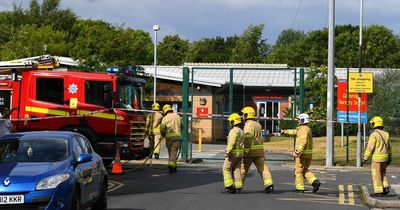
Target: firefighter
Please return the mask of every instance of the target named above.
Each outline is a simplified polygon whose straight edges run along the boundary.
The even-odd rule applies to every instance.
[[[372,178],[373,180],[374,192],[373,196],[378,196],[387,195],[390,191],[388,181],[386,175],[386,167],[390,164],[392,157],[391,149],[391,145],[389,139],[389,134],[383,130],[383,119],[378,116],[374,116],[370,121],[373,131],[369,137],[368,144],[363,157],[364,162],[368,160],[372,153],[371,170]]]
[[[228,120],[231,127],[231,129],[228,135],[227,146],[225,152],[225,158],[224,163],[222,169],[225,189],[221,192],[226,193],[231,193],[240,192],[242,188],[241,165],[242,160],[243,156],[243,132],[242,128],[243,124],[240,115],[236,113],[234,113],[229,116]],[[233,172],[233,178],[232,175],[232,170]]]
[[[269,170],[265,162],[265,158],[263,142],[262,137],[262,129],[260,124],[255,121],[255,110],[251,107],[244,107],[241,111],[245,122],[244,129],[244,155],[242,167],[242,182],[244,183],[245,178],[248,171],[253,162],[263,179],[264,187],[264,192],[267,193],[273,192],[273,181]]]
[[[146,134],[148,137],[150,145],[150,152],[149,157],[151,158],[153,153],[155,158],[155,159],[159,159],[159,156],[161,147],[160,143],[161,139],[160,126],[162,119],[162,115],[159,111],[161,106],[157,103],[153,103],[155,104],[152,104],[152,110],[155,112],[152,112],[147,116],[146,121]]]
[[[295,187],[297,192],[304,193],[305,188],[304,183],[304,176],[309,184],[313,185],[313,193],[316,193],[319,189],[321,184],[314,174],[308,169],[312,160],[312,151],[313,143],[312,132],[308,124],[310,122],[310,118],[308,114],[302,113],[296,118],[299,122],[299,126],[295,129],[282,130],[281,133],[292,135],[297,135],[295,150],[292,154],[295,158]]]
[[[166,145],[168,149],[169,158],[168,163],[169,173],[176,173],[177,171],[177,162],[178,150],[180,149],[181,145],[181,133],[182,125],[180,116],[178,114],[174,113],[170,105],[168,104],[167,104],[163,106],[163,110],[164,116],[161,123],[160,128],[162,138],[165,138],[166,142]]]

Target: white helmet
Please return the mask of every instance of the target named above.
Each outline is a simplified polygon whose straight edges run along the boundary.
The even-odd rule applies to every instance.
[[[302,124],[306,124],[310,122],[310,118],[308,114],[304,113],[302,113],[296,118],[299,119],[301,125]]]

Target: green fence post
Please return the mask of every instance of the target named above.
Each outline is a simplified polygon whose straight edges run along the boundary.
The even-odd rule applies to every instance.
[[[296,108],[297,104],[296,102],[297,100],[297,68],[295,68],[294,71],[295,72],[294,75],[294,93],[293,110],[293,118],[296,118],[297,117],[296,113],[297,115],[297,106]],[[295,150],[296,140],[296,136],[293,136],[294,140],[293,151]]]
[[[184,66],[183,71],[182,90],[182,112],[184,113],[182,117],[183,119],[182,141],[181,150],[181,159],[185,161],[187,161],[187,157],[188,129],[188,117],[187,112],[188,114],[189,92],[189,68]]]

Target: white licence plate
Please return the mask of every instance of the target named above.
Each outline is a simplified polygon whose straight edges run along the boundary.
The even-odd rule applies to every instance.
[[[24,203],[24,195],[5,195],[7,196],[2,195],[1,197],[0,195],[0,205],[3,204],[19,204]]]

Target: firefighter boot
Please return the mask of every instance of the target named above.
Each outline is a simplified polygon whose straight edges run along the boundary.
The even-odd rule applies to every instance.
[[[237,194],[241,194],[241,192],[242,188],[239,188],[235,189]]]
[[[230,187],[224,187],[226,188],[222,190],[221,193],[228,194],[234,194],[236,190],[235,190],[233,186],[228,186]]]
[[[273,185],[272,185],[265,187],[264,192],[266,193],[270,193],[274,191],[274,189]]]
[[[383,191],[382,195],[386,195],[390,193],[390,191],[389,187],[385,187],[383,190]]]
[[[174,168],[172,166],[168,166],[169,173],[168,171],[169,175],[170,174],[174,173]]]
[[[312,183],[313,189],[313,193],[316,193],[318,191],[321,184],[318,180],[316,180]]]
[[[155,153],[154,155],[155,159],[159,159],[159,154]]]

